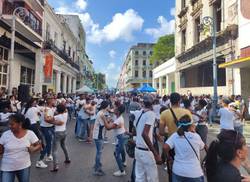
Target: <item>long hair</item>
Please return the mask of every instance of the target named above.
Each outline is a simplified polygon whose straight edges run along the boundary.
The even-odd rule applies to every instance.
[[[244,136],[240,133],[232,130],[226,130],[222,132],[217,136],[217,140],[214,140],[210,145],[207,154],[206,162],[205,165],[207,174],[208,182],[213,182],[213,178],[215,177],[217,170],[216,166],[218,166],[219,159],[225,162],[229,162],[233,160],[236,156],[236,154],[237,150],[242,148],[245,144],[245,140]]]

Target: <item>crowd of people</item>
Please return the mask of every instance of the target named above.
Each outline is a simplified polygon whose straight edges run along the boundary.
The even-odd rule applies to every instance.
[[[2,156],[1,163],[1,175],[0,179],[4,182],[14,182],[16,177],[21,181],[29,182],[31,161],[30,154],[40,151],[40,155],[35,164],[37,168],[48,168],[47,162],[53,161],[50,171],[56,173],[59,169],[58,147],[61,146],[65,156],[64,163],[68,166],[71,162],[66,140],[67,136],[67,123],[75,120],[75,128],[74,133],[77,140],[90,145],[94,143],[96,150],[94,161],[93,176],[105,176],[105,169],[102,164],[104,143],[108,142],[108,132],[112,129],[115,140],[114,158],[119,169],[112,174],[117,177],[121,177],[131,173],[131,182],[155,182],[159,181],[157,165],[165,165],[170,182],[204,182],[206,177],[209,182],[218,182],[222,181],[235,182],[250,182],[249,176],[241,176],[239,168],[243,166],[250,170],[247,160],[248,152],[243,130],[248,111],[246,103],[240,96],[220,97],[215,112],[212,107],[212,98],[208,95],[196,96],[173,93],[168,96],[161,97],[155,94],[139,94],[135,93],[123,94],[110,94],[104,93],[71,95],[67,96],[60,93],[56,95],[52,94],[36,95],[25,101],[18,101],[15,95],[3,98],[1,102],[0,123],[0,152]],[[220,132],[216,140],[209,145],[208,136],[208,128],[212,126],[215,121],[220,125]],[[128,156],[134,159],[132,169],[126,169]],[[202,150],[207,154],[204,161],[201,156]]]

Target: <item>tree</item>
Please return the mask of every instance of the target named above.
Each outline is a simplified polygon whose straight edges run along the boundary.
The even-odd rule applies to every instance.
[[[175,53],[175,39],[174,34],[169,34],[171,35],[166,35],[159,38],[157,42],[153,47],[153,53],[151,57],[150,56],[150,61],[153,65],[157,60],[160,63],[162,63],[167,60],[173,57],[174,57]]]

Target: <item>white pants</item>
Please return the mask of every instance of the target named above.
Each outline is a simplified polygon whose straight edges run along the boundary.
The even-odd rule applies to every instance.
[[[135,170],[136,182],[157,182],[159,181],[158,176],[158,171],[156,163],[152,152],[150,151],[146,151],[140,150],[136,148],[135,151],[135,155],[136,163]]]

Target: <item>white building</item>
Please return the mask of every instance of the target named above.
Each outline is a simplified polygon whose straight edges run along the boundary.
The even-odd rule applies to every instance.
[[[216,46],[217,54],[217,65],[231,60],[235,58],[239,55],[238,48],[238,25],[237,4],[237,0],[176,0],[176,15],[175,48],[177,64],[176,79],[176,90],[185,95],[189,89],[194,95],[207,94],[213,94],[213,69],[212,65],[213,59],[213,54],[211,34],[211,26],[204,26],[201,32],[201,25],[205,16],[213,17],[216,25],[217,48]],[[224,95],[230,95],[236,93],[238,85],[233,81],[239,79],[239,70],[219,68],[217,73],[218,75],[218,93]]]
[[[160,95],[168,95],[175,91],[175,78],[176,64],[176,60],[175,58],[171,58],[171,59],[165,62],[157,67],[153,69],[153,88],[157,89],[157,93]]]
[[[239,45],[238,50],[240,54],[239,59],[236,59],[232,61],[219,65],[219,67],[224,68],[236,70],[239,70],[240,74],[240,78],[234,79],[234,82],[239,84],[238,85],[235,89],[237,89],[237,92],[242,95],[245,100],[247,101],[249,96],[250,96],[250,84],[249,80],[250,76],[250,41],[249,37],[250,27],[250,1],[248,0],[241,0],[239,1],[238,2],[238,6],[239,30]]]
[[[44,39],[43,48],[44,70],[39,72],[43,75],[43,91],[52,91],[56,93],[62,92],[63,93],[71,93],[76,91],[76,86],[77,76],[79,75],[80,71],[79,63],[80,55],[78,51],[80,43],[79,39],[71,30],[65,19],[62,15],[57,15],[51,7],[46,3],[44,14],[44,24],[43,35]],[[47,69],[53,73],[46,76],[46,69]],[[49,66],[51,58],[52,64]],[[44,72],[44,74],[41,73]]]
[[[17,88],[21,84],[25,85],[29,85],[34,91],[39,92],[41,91],[42,80],[40,72],[36,70],[43,70],[42,62],[43,62],[41,50],[43,38],[42,35],[43,28],[44,0],[22,0],[24,1],[14,0],[10,1],[6,0],[1,0],[0,3],[0,87],[4,89],[9,89],[9,94],[14,87]],[[21,10],[16,11],[16,16],[15,27],[16,32],[15,37],[14,58],[15,59],[11,60],[11,30],[13,15],[12,17],[13,12],[16,7],[25,7],[26,11],[22,11],[21,15],[19,13]]]

